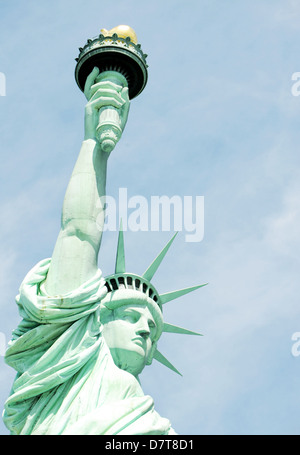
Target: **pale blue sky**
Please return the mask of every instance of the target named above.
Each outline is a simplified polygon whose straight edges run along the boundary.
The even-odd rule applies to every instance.
[[[74,80],[75,57],[87,38],[97,35],[102,27],[109,28],[119,24],[129,24],[135,29],[143,49],[149,56],[149,81],[143,93],[132,102],[128,123],[121,142],[110,158],[107,192],[117,196],[119,188],[128,188],[128,195],[141,195],[149,199],[154,195],[205,196],[205,234],[202,243],[187,243],[183,232],[179,234],[153,281],[160,292],[209,281],[209,286],[168,304],[165,310],[166,321],[204,333],[204,337],[163,335],[159,348],[183,374],[181,378],[158,364],[146,369],[141,378],[144,391],[154,397],[157,412],[170,419],[178,434],[300,434],[300,357],[292,357],[292,333],[300,331],[299,235],[300,221],[299,199],[300,195],[299,149],[300,137],[300,98],[292,95],[292,74],[299,71],[300,5],[298,1],[260,0],[193,0],[135,1],[54,0],[50,2],[0,0],[0,71],[6,75],[6,97],[0,97],[1,192],[0,259],[1,313],[0,330],[8,340],[19,319],[14,299],[23,277],[36,262],[51,255],[59,228],[62,199],[82,140],[84,99]],[[125,236],[128,270],[142,273],[173,232],[127,232]],[[105,233],[99,264],[106,276],[113,272],[117,233]],[[0,407],[8,396],[15,373],[0,358]],[[8,434],[1,421],[0,434]]]

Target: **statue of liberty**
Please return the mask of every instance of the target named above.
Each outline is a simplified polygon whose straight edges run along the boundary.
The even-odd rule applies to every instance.
[[[51,258],[40,261],[26,276],[20,287],[16,300],[22,321],[13,333],[6,355],[6,361],[17,373],[3,413],[4,422],[12,435],[68,435],[72,434],[93,435],[163,435],[176,434],[168,419],[162,417],[155,411],[153,399],[143,393],[139,380],[140,372],[155,359],[177,372],[176,368],[157,350],[157,344],[162,332],[170,332],[192,334],[196,333],[164,322],[162,311],[163,304],[200,287],[196,286],[160,295],[150,281],[172,243],[174,235],[142,276],[126,272],[123,233],[120,227],[116,260],[115,273],[105,279],[97,265],[102,236],[105,214],[105,195],[107,164],[112,148],[111,143],[117,135],[106,130],[99,135],[98,126],[100,112],[112,111],[117,114],[119,133],[124,130],[128,116],[130,101],[127,76],[119,72],[109,70],[102,72],[95,66],[87,75],[84,87],[87,103],[85,107],[84,138],[64,199],[61,220],[61,228]],[[119,29],[119,40],[124,40]]]

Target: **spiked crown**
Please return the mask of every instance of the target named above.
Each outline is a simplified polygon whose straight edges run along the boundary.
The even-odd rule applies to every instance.
[[[155,348],[152,357],[176,373],[181,374],[156,348],[156,344],[162,332],[195,335],[201,335],[201,334],[164,322],[162,313],[164,304],[186,294],[206,285],[208,283],[160,294],[150,281],[153,277],[175,238],[177,233],[172,237],[143,274],[142,276],[125,271],[125,257],[123,232],[121,223],[119,232],[117,252],[116,258],[115,273],[106,277],[106,285],[108,293],[101,303],[101,305],[111,310],[122,305],[133,303],[139,304],[147,304],[155,319],[158,329],[158,335],[155,341]]]

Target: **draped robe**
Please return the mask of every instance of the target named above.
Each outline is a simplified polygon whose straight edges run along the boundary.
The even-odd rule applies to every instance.
[[[10,395],[5,404],[3,415],[4,422],[12,434],[32,435],[63,435],[67,434],[124,435],[176,434],[167,419],[161,417],[154,409],[153,399],[143,393],[139,381],[131,374],[118,368],[114,363],[108,347],[102,335],[102,326],[100,320],[100,301],[106,294],[105,281],[99,269],[94,277],[75,290],[64,295],[48,296],[43,286],[51,260],[45,259],[37,264],[26,276],[16,298],[22,320],[13,334],[6,353],[6,362],[17,371],[16,377]]]

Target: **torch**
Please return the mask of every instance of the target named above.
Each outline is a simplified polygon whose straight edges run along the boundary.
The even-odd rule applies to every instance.
[[[146,58],[148,54],[144,54],[138,41],[134,31],[130,26],[121,25],[110,30],[102,29],[100,35],[87,41],[83,48],[79,48],[80,54],[76,59],[75,78],[80,90],[84,91],[85,81],[95,66],[99,68],[99,75],[97,78],[97,82],[108,80],[117,84],[123,87],[128,87],[128,94],[130,100],[139,95],[145,87],[148,77]],[[99,110],[99,122],[96,131],[98,140],[102,149],[108,153],[112,151],[119,140],[122,134],[120,117],[117,109],[111,106],[105,106]]]

